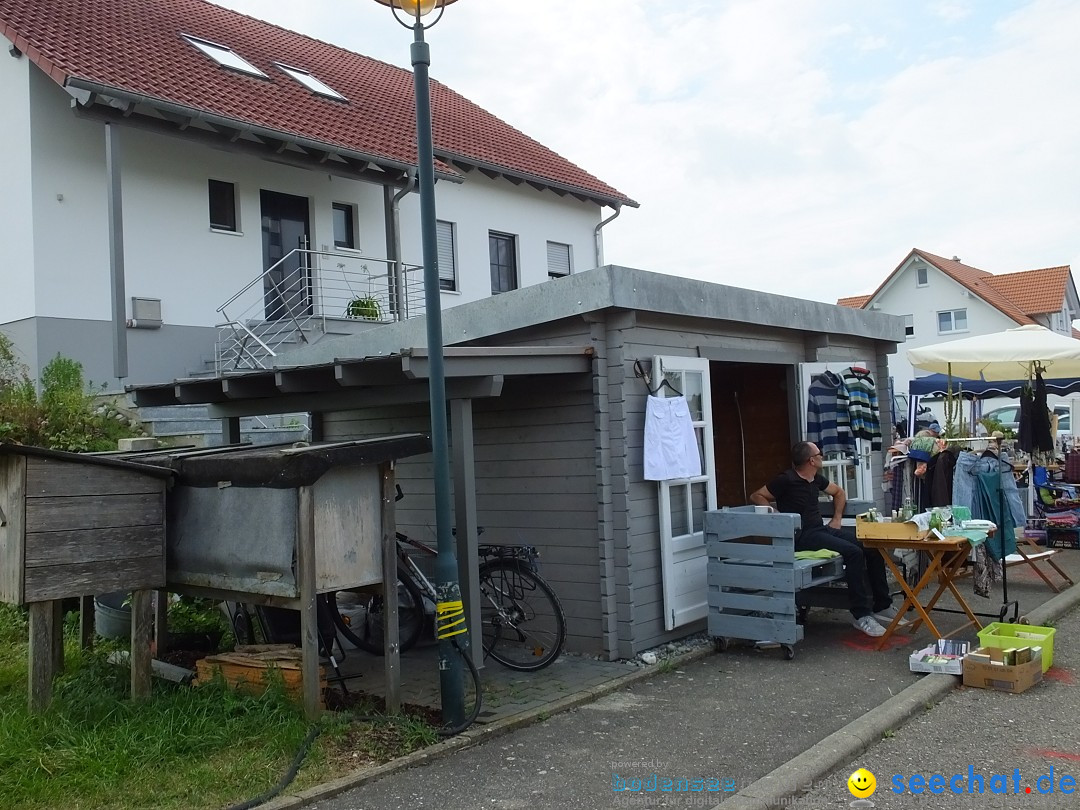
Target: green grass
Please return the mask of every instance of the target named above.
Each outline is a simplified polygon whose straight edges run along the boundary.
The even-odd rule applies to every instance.
[[[218,683],[192,688],[155,680],[152,699],[136,703],[129,700],[129,670],[105,662],[107,644],[90,653],[79,652],[70,631],[67,636],[65,672],[55,682],[53,703],[46,713],[34,716],[27,713],[27,637],[24,617],[19,609],[0,604],[0,795],[7,810],[76,810],[158,808],[165,810],[216,808],[244,801],[269,789],[281,778],[309,729],[300,709],[273,686],[261,697],[242,696]],[[433,728],[411,717],[392,723],[356,723],[330,714],[291,789],[307,787],[372,763],[385,761],[437,741]]]

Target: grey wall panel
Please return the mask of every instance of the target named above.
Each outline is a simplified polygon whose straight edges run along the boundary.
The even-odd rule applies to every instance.
[[[31,318],[0,325],[0,329],[13,343],[17,358],[29,369],[32,377],[36,377],[36,371],[38,364],[37,319]]]
[[[484,542],[534,545],[539,549],[541,570],[562,601],[568,622],[567,650],[600,654],[602,647],[594,444],[594,419],[591,401],[591,379],[583,374],[568,378],[507,379],[501,398],[473,401],[478,523],[485,528]],[[434,521],[430,455],[398,461],[396,474],[407,496],[397,504],[397,522],[402,532],[432,542]],[[335,440],[410,430],[428,431],[426,406],[327,413],[324,419],[324,438]]]
[[[51,318],[35,318],[33,323],[36,336],[36,364],[32,369],[32,376],[37,377],[44,366],[58,354],[82,363],[85,379],[99,387],[104,383],[109,391],[119,391],[125,385],[161,383],[188,376],[202,369],[204,358],[212,358],[216,333],[213,328],[165,325],[158,330],[128,329],[126,333],[128,344],[129,376],[122,381],[114,377],[112,354],[112,328],[109,322],[103,321]]]

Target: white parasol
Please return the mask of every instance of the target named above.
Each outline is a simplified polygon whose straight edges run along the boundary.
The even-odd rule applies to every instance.
[[[1033,377],[1036,363],[1055,377],[1080,377],[1080,340],[1057,333],[1039,325],[1026,325],[1000,332],[920,347],[908,351],[908,359],[913,367],[968,379],[1001,380]]]

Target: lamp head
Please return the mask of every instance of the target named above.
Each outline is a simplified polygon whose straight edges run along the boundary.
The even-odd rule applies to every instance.
[[[456,1],[454,0],[374,0],[382,5],[390,7],[395,13],[399,10],[409,17],[416,18],[425,16],[437,8],[441,8]]]

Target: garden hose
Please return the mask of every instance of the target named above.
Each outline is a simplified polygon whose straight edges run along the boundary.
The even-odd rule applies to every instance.
[[[318,725],[314,725],[309,731],[297,752],[288,770],[274,787],[262,794],[239,804],[230,806],[226,810],[251,810],[277,797],[295,778],[303,761],[321,730]],[[474,723],[482,707],[482,691],[479,673],[471,658],[459,645],[457,639],[453,637],[452,643],[467,665],[473,678],[476,698],[470,715],[460,724],[453,727],[436,729],[438,737],[450,737],[461,733]],[[387,722],[393,719],[383,715],[347,715],[352,722]]]

